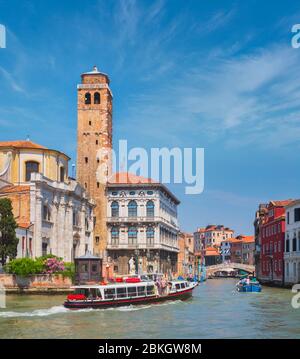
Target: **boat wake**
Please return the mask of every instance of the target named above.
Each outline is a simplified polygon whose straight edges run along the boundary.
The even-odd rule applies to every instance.
[[[46,309],[39,309],[28,312],[4,311],[0,311],[0,318],[5,318],[28,317],[44,317],[57,314],[68,313],[76,314],[77,313],[96,312],[115,311],[126,312],[137,311],[147,309],[154,307],[158,307],[163,306],[172,305],[182,302],[179,300],[173,301],[163,303],[147,305],[142,305],[136,306],[132,305],[120,307],[100,309],[87,308],[83,309],[73,310],[68,309],[63,306],[54,306],[50,308]]]
[[[46,309],[39,309],[29,312],[22,312],[8,311],[4,312],[0,311],[0,317],[4,318],[23,317],[33,317],[37,316],[38,317],[42,317],[61,313],[65,313],[69,311],[68,309],[63,307],[64,306],[53,306],[53,307]]]

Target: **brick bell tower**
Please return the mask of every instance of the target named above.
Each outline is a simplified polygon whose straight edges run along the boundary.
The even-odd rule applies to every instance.
[[[94,254],[99,255],[103,260],[104,267],[106,260],[107,233],[106,226],[106,201],[105,190],[107,178],[111,173],[110,151],[112,150],[112,94],[109,85],[110,81],[107,75],[98,71],[96,65],[91,72],[86,72],[81,75],[81,84],[77,85],[78,95],[78,118],[77,141],[77,178],[79,182],[89,193],[96,203],[94,214]]]

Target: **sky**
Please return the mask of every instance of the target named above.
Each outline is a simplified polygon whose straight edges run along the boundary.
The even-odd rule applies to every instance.
[[[95,65],[110,77],[113,96],[113,138],[115,148],[120,139],[128,139],[128,147],[205,148],[205,185],[203,193],[196,195],[186,195],[182,184],[172,184],[168,186],[180,200],[179,219],[182,230],[190,232],[208,224],[223,224],[234,229],[237,233],[252,234],[254,217],[258,204],[274,200],[300,197],[299,177],[300,171],[297,154],[300,149],[300,49],[291,47],[292,25],[300,23],[300,5],[295,1],[283,1],[169,0],[138,0],[40,1],[0,0],[0,23],[6,27],[7,44],[5,49],[0,49],[0,141],[26,139],[28,134],[32,141],[64,152],[71,157],[71,163],[76,163],[76,142],[77,108],[76,87],[80,80],[80,74],[91,69]]]

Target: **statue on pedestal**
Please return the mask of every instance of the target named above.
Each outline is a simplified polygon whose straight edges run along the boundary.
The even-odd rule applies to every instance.
[[[135,261],[133,257],[132,256],[129,260],[129,273],[130,275],[134,275],[136,271],[135,265]]]

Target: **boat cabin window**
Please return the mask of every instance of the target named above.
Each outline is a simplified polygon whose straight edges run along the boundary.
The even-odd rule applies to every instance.
[[[185,288],[185,283],[181,283],[180,286],[182,289]]]
[[[138,292],[138,296],[144,296],[146,294],[145,291],[145,286],[139,286],[138,288],[137,286]]]
[[[127,289],[128,293],[128,297],[133,297],[137,296],[137,288],[135,287],[128,287]]]
[[[88,298],[91,299],[96,298],[97,296],[97,289],[95,288],[91,288],[89,289]]]
[[[86,297],[88,297],[89,293],[89,289],[87,288],[76,288],[75,290],[75,294],[81,294],[85,296]]]
[[[104,293],[105,299],[111,299],[115,298],[115,288],[106,288],[105,290],[104,288]]]
[[[176,290],[180,289],[180,284],[178,283],[176,285],[175,284]]]
[[[153,285],[148,285],[147,288],[147,295],[151,295],[155,294],[154,287]]]
[[[122,298],[127,297],[126,287],[119,287],[121,288],[117,288],[117,296],[118,298]]]

